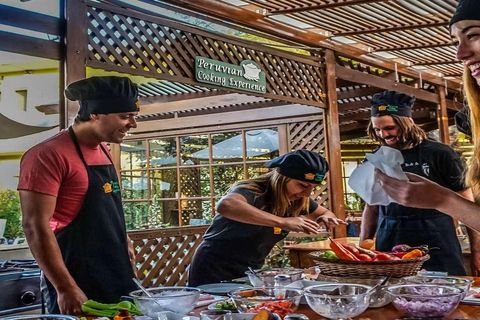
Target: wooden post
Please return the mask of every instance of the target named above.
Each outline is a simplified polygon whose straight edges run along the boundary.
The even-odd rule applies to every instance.
[[[327,102],[328,108],[325,112],[325,121],[324,125],[327,135],[326,143],[327,147],[327,155],[329,166],[329,175],[330,209],[341,219],[345,219],[345,212],[344,197],[341,156],[340,134],[338,108],[336,86],[335,61],[334,52],[331,50],[326,50],[327,90]],[[343,225],[335,228],[333,234],[335,238],[342,237],[346,237],[346,229]]]
[[[64,10],[66,34],[65,42],[66,46],[63,57],[63,67],[60,71],[60,79],[63,79],[60,85],[60,125],[63,129],[73,123],[73,120],[78,111],[79,103],[75,101],[65,100],[64,95],[64,88],[71,83],[86,77],[86,65],[88,37],[87,30],[87,8],[85,0],[65,0],[65,5]]]
[[[439,130],[439,137],[441,142],[445,144],[450,145],[449,129],[447,109],[446,98],[445,87],[441,86],[438,86],[438,93],[440,98],[440,102],[437,106],[437,119]]]

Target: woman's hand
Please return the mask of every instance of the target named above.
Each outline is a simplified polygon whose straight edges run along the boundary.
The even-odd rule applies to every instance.
[[[388,195],[402,205],[410,207],[426,209],[437,209],[448,197],[448,190],[434,182],[415,174],[407,173],[406,174],[410,181],[399,180],[386,175],[376,168],[375,173],[380,182],[381,185]]]
[[[335,214],[331,211],[327,211],[316,220],[324,224],[327,231],[330,231],[332,227],[335,227],[341,224],[347,225],[347,223],[341,219],[337,218]]]
[[[282,223],[281,228],[285,230],[297,232],[301,232],[309,234],[317,233],[319,228],[319,225],[314,221],[306,218],[300,217],[291,217],[287,218],[282,218]]]

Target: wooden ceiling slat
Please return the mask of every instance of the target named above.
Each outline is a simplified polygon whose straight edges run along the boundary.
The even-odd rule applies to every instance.
[[[306,12],[304,11],[322,10],[332,8],[336,8],[346,6],[352,6],[357,4],[361,4],[377,2],[383,2],[387,0],[345,0],[343,1],[333,2],[315,5],[300,7],[293,7],[286,9],[281,9],[273,10],[269,11],[268,16],[275,15],[291,13]]]
[[[394,27],[390,27],[375,29],[368,29],[359,31],[336,33],[335,36],[347,36],[359,34],[365,34],[380,33],[393,31],[408,30],[422,28],[428,28],[433,27],[444,26],[448,25],[448,22],[438,22],[436,23],[430,23],[424,24],[410,25]]]

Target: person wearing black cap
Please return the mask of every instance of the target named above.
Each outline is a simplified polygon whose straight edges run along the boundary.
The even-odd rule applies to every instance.
[[[310,198],[313,189],[321,184],[328,170],[328,165],[325,159],[317,153],[305,150],[299,150],[285,154],[266,163],[266,168],[277,168],[264,175],[239,182],[233,185],[229,192],[218,202],[216,210],[218,214],[214,218],[213,222],[205,234],[203,241],[197,249],[189,270],[188,286],[195,286],[219,282],[245,276],[245,272],[249,267],[257,269],[262,266],[266,257],[276,243],[286,237],[289,231],[303,232],[311,234],[317,233],[319,226],[317,221],[321,221],[328,229],[332,226],[345,223],[325,208],[320,206]]]
[[[394,199],[404,205],[413,207],[438,210],[451,216],[464,223],[473,230],[480,231],[480,178],[480,135],[479,131],[480,123],[480,5],[478,0],[460,0],[454,15],[450,22],[450,32],[453,43],[456,47],[456,58],[463,63],[464,67],[463,77],[464,91],[469,110],[469,120],[461,126],[470,130],[474,147],[473,154],[466,175],[466,185],[471,188],[475,201],[474,203],[438,184],[415,174],[407,174],[409,182],[397,180],[377,171],[377,176],[386,192]],[[480,262],[478,257],[480,254],[480,242],[469,229],[470,244],[476,244],[477,248],[471,251],[478,258],[472,259],[472,274],[480,277]]]
[[[133,248],[127,236],[119,184],[111,156],[104,142],[121,143],[129,130],[136,127],[135,117],[139,108],[137,87],[127,77],[94,77],[72,83],[65,90],[66,98],[79,102],[80,107],[73,125],[27,151],[21,159],[18,190],[20,195],[24,231],[31,250],[43,273],[42,286],[49,313],[82,314],[81,305],[88,299],[106,303],[118,303],[121,297],[136,289],[132,280],[134,274],[131,262]]]
[[[370,137],[384,145],[400,150],[404,159],[402,166],[403,171],[417,174],[426,178],[467,197],[471,197],[471,191],[465,187],[462,177],[463,173],[462,163],[459,157],[452,148],[446,145],[426,139],[426,133],[413,122],[411,110],[415,101],[415,97],[393,91],[386,91],[373,95],[372,102],[371,120],[366,131]],[[387,206],[372,206],[366,205],[363,214],[360,240],[372,239],[376,233],[376,249],[380,251],[390,251],[395,245],[404,244],[412,246],[426,245],[440,248],[430,252],[430,259],[424,263],[423,268],[432,271],[447,272],[452,275],[466,275],[460,245],[457,238],[455,224],[451,217],[435,210],[428,210],[402,206],[397,203],[391,203]]]

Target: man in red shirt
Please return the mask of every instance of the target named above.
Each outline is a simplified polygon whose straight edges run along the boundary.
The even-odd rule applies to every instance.
[[[121,296],[134,290],[132,261],[134,257],[133,247],[127,237],[118,179],[111,157],[104,142],[121,143],[129,129],[136,127],[135,117],[138,113],[138,89],[127,77],[93,77],[70,84],[65,90],[66,98],[79,102],[80,108],[73,125],[27,151],[21,160],[19,188],[24,231],[31,250],[45,276],[42,280],[42,287],[50,313],[81,314],[81,305],[89,299],[105,303],[118,302]]]

